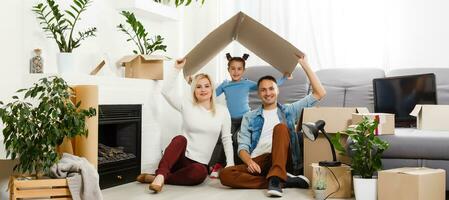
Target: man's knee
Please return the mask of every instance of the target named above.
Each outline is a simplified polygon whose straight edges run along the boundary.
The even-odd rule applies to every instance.
[[[225,168],[221,171],[219,176],[221,184],[227,186],[232,186],[230,185],[232,181],[232,167],[227,167],[229,168]]]
[[[289,135],[289,130],[286,124],[280,123],[276,125],[273,130],[273,135]]]

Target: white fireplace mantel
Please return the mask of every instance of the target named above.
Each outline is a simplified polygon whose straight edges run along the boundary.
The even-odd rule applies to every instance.
[[[55,76],[61,76],[70,85],[97,85],[99,93],[99,105],[124,104],[142,104],[142,142],[141,146],[142,164],[142,171],[154,171],[161,157],[161,138],[160,115],[160,107],[162,99],[161,90],[162,81],[126,78],[109,76],[74,75],[41,74],[29,74],[24,82],[24,87],[30,87],[35,82],[44,77]]]

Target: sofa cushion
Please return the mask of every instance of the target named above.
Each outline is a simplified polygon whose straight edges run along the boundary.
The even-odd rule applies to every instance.
[[[316,73],[326,90],[327,94],[325,98],[317,105],[322,106],[354,107],[361,106],[368,107],[369,111],[374,111],[374,101],[372,81],[375,78],[381,78],[385,77],[384,70],[372,68],[364,69],[354,69],[342,68],[340,69],[326,69],[317,71]]]
[[[302,98],[307,95],[308,91],[308,86],[307,79],[303,70],[298,68],[296,68],[292,74],[293,79],[285,81],[283,85],[279,86],[280,93],[278,99],[279,103],[290,103],[298,100]],[[268,75],[273,75],[276,79],[280,79],[283,75],[281,72],[277,71],[274,67],[270,66],[252,66],[247,68],[244,76],[250,80],[257,82],[259,78]],[[256,91],[250,93],[249,100],[251,109],[254,109],[261,105],[261,102],[258,96]]]
[[[442,160],[449,160],[449,154],[446,152],[449,152],[449,131],[434,131],[422,130],[411,128],[395,128],[395,135],[384,135],[378,136],[382,139],[388,142],[390,146],[382,155],[383,158],[402,158],[419,159]]]
[[[407,69],[397,69],[389,71],[387,74],[388,77],[395,76],[412,75],[417,74],[434,73],[436,78],[437,92],[437,100],[438,104],[443,104],[448,105],[449,103],[449,68],[409,68]]]

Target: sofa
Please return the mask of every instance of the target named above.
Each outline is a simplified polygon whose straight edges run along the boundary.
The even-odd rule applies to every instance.
[[[444,104],[449,105],[449,68],[418,68],[398,69],[387,71],[374,68],[369,68],[365,69],[328,69],[318,70],[316,73],[327,92],[327,96],[316,106],[349,107],[367,107],[372,113],[374,110],[374,99],[372,81],[375,78],[427,73],[433,73],[436,75],[437,97],[438,104]],[[385,135],[379,136],[390,144],[390,148],[382,155],[383,168],[388,169],[400,167],[420,167],[439,168],[449,171],[449,131],[431,131],[419,130],[412,128],[395,128],[395,135]],[[292,102],[301,98],[311,92],[310,86],[302,69],[297,68],[293,73],[293,79],[287,81],[279,87],[280,91],[279,102],[284,103]],[[261,77],[268,74],[279,78],[283,75],[271,66],[254,66],[247,68],[245,75],[248,79],[256,81]],[[253,109],[261,105],[256,92],[250,93],[250,106]],[[449,191],[449,174],[446,172],[446,190]]]

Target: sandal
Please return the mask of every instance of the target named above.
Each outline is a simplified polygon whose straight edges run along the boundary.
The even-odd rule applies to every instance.
[[[139,175],[136,179],[136,181],[137,181],[141,183],[152,183],[155,177],[155,175],[153,174],[143,173]]]

